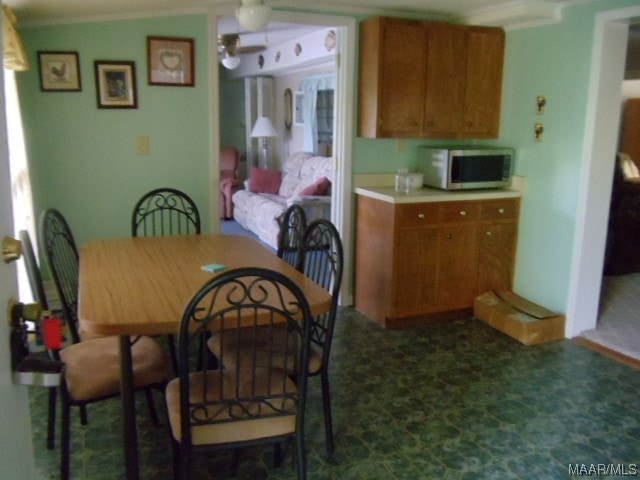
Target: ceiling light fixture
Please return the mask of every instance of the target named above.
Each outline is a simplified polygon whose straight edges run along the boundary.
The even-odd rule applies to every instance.
[[[239,65],[241,61],[240,57],[231,55],[229,52],[226,52],[222,58],[221,61],[222,65],[226,68],[230,70],[232,70],[236,69]]]
[[[239,66],[241,59],[236,55],[237,51],[236,50],[240,43],[239,36],[235,34],[218,35],[218,51],[222,65],[229,70],[233,70]]]
[[[270,18],[271,8],[264,4],[264,0],[241,0],[241,5],[236,10],[236,17],[241,27],[248,31],[255,32],[259,31],[265,28],[268,23]]]

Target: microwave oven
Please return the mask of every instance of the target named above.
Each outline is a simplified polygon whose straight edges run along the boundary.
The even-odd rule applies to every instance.
[[[424,186],[448,190],[478,189],[489,188],[502,188],[510,186],[515,150],[511,148],[470,146],[471,147],[453,147],[447,148],[419,147],[418,158],[418,169],[423,175]]]

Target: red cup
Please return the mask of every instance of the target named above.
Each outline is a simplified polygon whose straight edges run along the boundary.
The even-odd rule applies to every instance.
[[[62,339],[61,319],[53,317],[55,318],[47,318],[42,320],[41,323],[45,348],[50,349],[60,349],[62,346]]]

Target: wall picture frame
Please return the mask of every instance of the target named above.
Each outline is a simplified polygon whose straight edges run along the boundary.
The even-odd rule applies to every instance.
[[[77,51],[37,51],[38,59],[41,92],[77,92],[81,91],[81,81],[79,65],[79,56]]]
[[[128,108],[133,109],[137,108],[136,76],[135,71],[135,62],[131,61],[120,61],[94,60],[96,85],[97,103],[98,108],[119,108],[124,109]]]
[[[147,54],[148,84],[159,86],[172,86],[193,87],[195,84],[194,45],[194,40],[190,38],[167,37],[147,36]]]

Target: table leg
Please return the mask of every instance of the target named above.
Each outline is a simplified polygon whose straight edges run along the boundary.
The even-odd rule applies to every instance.
[[[137,434],[136,424],[135,401],[133,387],[133,379],[131,341],[129,336],[120,336],[121,374],[121,395],[123,414],[124,430],[124,447],[126,474],[126,480],[139,480]]]

